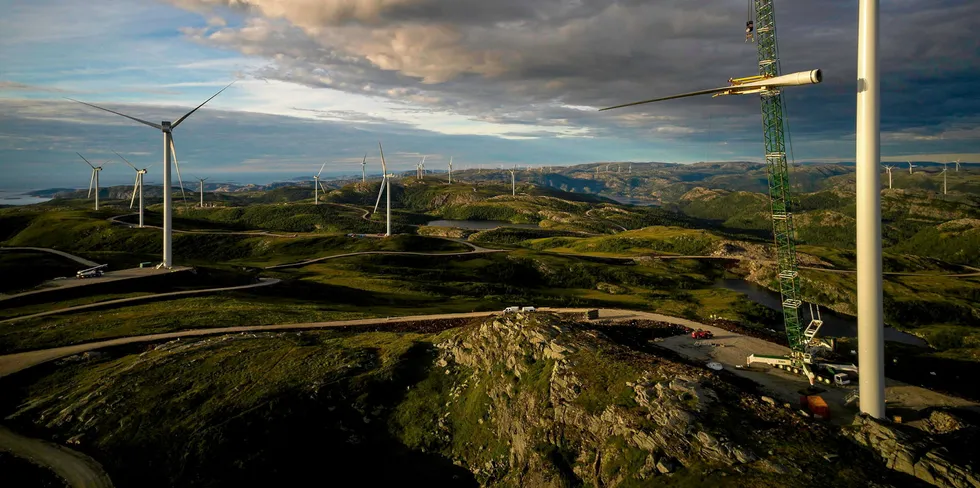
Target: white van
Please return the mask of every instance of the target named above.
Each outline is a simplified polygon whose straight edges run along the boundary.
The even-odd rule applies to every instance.
[[[520,308],[516,306],[512,306],[510,307],[506,307],[503,311],[504,314],[511,313],[516,313],[520,311]]]
[[[532,306],[526,306],[521,309],[522,312],[535,312],[536,310],[536,308]]]

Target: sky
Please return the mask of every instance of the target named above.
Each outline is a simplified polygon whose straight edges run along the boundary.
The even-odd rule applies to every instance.
[[[75,151],[95,162],[113,160],[100,175],[103,184],[131,184],[135,174],[111,152],[115,150],[140,167],[156,164],[145,181],[155,183],[162,158],[160,131],[64,99],[70,97],[152,121],[175,120],[232,81],[236,83],[173,131],[183,174],[228,181],[261,182],[312,175],[325,162],[325,175],[358,174],[365,153],[371,171],[380,172],[378,141],[384,141],[386,160],[397,170],[409,170],[425,154],[428,168],[442,168],[452,155],[455,167],[574,164],[598,161],[761,161],[763,150],[758,96],[690,98],[600,113],[600,107],[727,84],[729,78],[757,74],[756,45],[744,42],[747,0],[95,0],[0,0],[0,189],[87,185],[90,171]],[[881,2],[882,159],[886,161],[980,161],[980,101],[975,88],[980,69],[980,3],[973,0],[890,0]],[[795,161],[853,161],[857,1],[823,0],[819,2],[775,2],[782,73],[822,68],[824,83],[784,90]]]

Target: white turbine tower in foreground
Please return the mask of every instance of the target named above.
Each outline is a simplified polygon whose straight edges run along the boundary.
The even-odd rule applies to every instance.
[[[859,407],[861,412],[877,419],[885,419],[884,337],[883,304],[880,173],[880,92],[878,44],[879,0],[859,0],[857,72],[856,122],[856,238],[859,386]]]
[[[892,171],[893,167],[891,166],[885,166],[885,170],[887,171],[889,184],[888,188],[892,190]]]
[[[163,157],[163,198],[164,202],[163,229],[163,260],[159,267],[172,268],[172,212],[173,208],[171,190],[171,159],[172,157],[177,169],[178,179],[181,183],[181,189],[183,193],[183,187],[175,152],[175,145],[173,139],[172,131],[192,114],[233,84],[233,82],[223,88],[199,105],[172,123],[168,121],[163,121],[159,124],[140,119],[95,105],[68,98],[71,100],[94,108],[122,116],[134,121],[162,131],[164,144]]]
[[[320,175],[324,168],[326,163],[323,163],[320,169],[316,175],[314,175],[314,199],[315,205],[318,205],[319,200],[318,197],[318,192],[321,188],[325,194],[327,193],[323,187],[319,180]]]
[[[139,194],[139,227],[142,228],[144,224],[143,190],[143,177],[147,172],[147,168],[139,169],[136,167],[117,152],[113,151],[114,153],[136,171],[136,177],[133,194],[131,200],[130,210],[133,207],[137,193]]]
[[[373,213],[376,213],[383,193],[387,193],[386,208],[386,231],[385,236],[387,237],[391,236],[391,194],[390,181],[394,174],[388,172],[383,152],[383,147],[379,141],[379,150],[380,150],[383,173],[382,171],[383,178],[381,182],[379,194]]]
[[[99,172],[103,169],[101,165],[97,167],[93,165],[85,158],[81,154],[76,152],[92,169],[90,180],[90,184],[88,190],[88,194],[86,198],[91,198],[92,194],[93,186],[95,191],[95,210],[99,210]]]

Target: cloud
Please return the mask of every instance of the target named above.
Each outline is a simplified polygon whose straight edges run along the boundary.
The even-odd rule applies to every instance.
[[[707,2],[616,0],[576,1],[472,0],[180,0],[180,4],[204,11],[234,11],[244,19],[242,25],[186,31],[194,41],[268,59],[271,63],[255,74],[261,77],[410,102],[421,109],[454,113],[488,123],[526,124],[552,128],[574,127],[580,137],[653,137],[663,141],[696,141],[707,133],[724,131],[734,141],[759,141],[758,102],[754,97],[675,101],[599,115],[581,108],[598,107],[721,84],[730,77],[751,74],[756,63],[755,44],[741,42],[745,5],[717,0]],[[980,71],[975,33],[980,17],[980,4],[964,0],[904,1],[882,6],[882,29],[883,128],[890,131],[934,129],[955,115],[968,131],[980,125],[980,103],[970,89]],[[856,6],[848,0],[778,4],[780,50],[784,72],[821,67],[827,76],[824,85],[787,90],[786,97],[795,138],[802,143],[838,143],[853,132],[856,24]]]
[[[0,80],[0,92],[7,91],[30,92],[66,93],[69,91],[53,87],[33,85],[10,81]]]

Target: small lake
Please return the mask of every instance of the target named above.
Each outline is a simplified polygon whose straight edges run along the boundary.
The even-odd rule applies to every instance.
[[[756,284],[740,279],[724,279],[716,282],[715,286],[744,294],[752,301],[777,311],[781,310],[781,295]],[[818,336],[857,337],[857,321],[856,317],[840,314],[825,308],[821,308],[820,315],[824,323]],[[919,337],[889,327],[884,327],[884,340],[926,347],[928,343]],[[805,303],[800,309],[804,327],[809,321],[809,305]]]
[[[646,199],[642,199],[630,197],[617,196],[609,195],[602,195],[613,200],[618,203],[626,205],[643,206],[661,206],[655,201]]]
[[[427,223],[428,226],[447,227],[452,227],[469,230],[486,230],[503,227],[534,229],[541,228],[535,224],[516,224],[505,221],[487,221],[465,220],[435,220]]]

